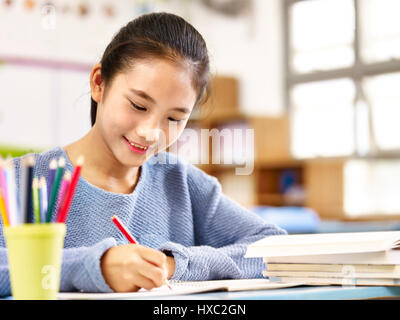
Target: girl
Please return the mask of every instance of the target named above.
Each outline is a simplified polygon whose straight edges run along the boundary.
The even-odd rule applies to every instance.
[[[79,156],[83,155],[85,160],[78,186],[68,216],[60,286],[60,291],[111,292],[125,292],[160,287],[166,279],[201,280],[261,277],[262,259],[247,259],[243,257],[248,244],[269,235],[284,234],[284,230],[267,223],[223,194],[219,182],[196,167],[180,160],[164,150],[176,141],[183,130],[191,113],[205,95],[209,77],[209,60],[206,45],[200,34],[185,20],[173,14],[155,13],[142,16],[130,22],[117,33],[107,47],[100,62],[93,67],[90,77],[92,129],[79,140],[62,148],[58,147],[35,156],[35,175],[48,177],[50,159],[65,157],[66,163],[65,170],[73,170]],[[0,279],[1,295],[11,294],[4,237],[0,234]],[[138,240],[138,245],[129,244],[110,220],[115,213]],[[15,159],[18,180],[22,157]]]

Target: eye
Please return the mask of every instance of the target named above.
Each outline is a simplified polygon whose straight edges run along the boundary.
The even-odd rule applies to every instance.
[[[134,108],[141,111],[145,111],[148,109],[144,108],[143,108],[133,102],[129,100],[129,101]]]
[[[171,118],[167,118],[171,121],[174,122],[179,122],[177,123],[184,121],[184,119],[179,120]]]

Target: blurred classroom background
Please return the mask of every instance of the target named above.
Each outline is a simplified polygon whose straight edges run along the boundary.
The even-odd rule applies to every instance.
[[[92,66],[100,60],[103,51],[115,32],[130,20],[143,13],[161,11],[179,14],[195,26],[204,37],[209,47],[213,77],[213,96],[202,111],[193,114],[187,128],[199,133],[201,129],[224,129],[228,132],[254,130],[254,154],[245,138],[241,148],[228,143],[222,138],[215,148],[236,160],[232,163],[198,163],[199,156],[208,151],[213,156],[213,144],[193,144],[189,134],[183,134],[177,143],[184,150],[180,155],[219,179],[226,194],[271,222],[275,222],[292,233],[400,230],[400,111],[400,24],[398,18],[400,1],[396,0],[55,0],[0,0],[0,154],[16,156],[67,144],[83,136],[90,128],[90,95],[89,76]],[[252,162],[251,174],[237,174],[236,169]]]

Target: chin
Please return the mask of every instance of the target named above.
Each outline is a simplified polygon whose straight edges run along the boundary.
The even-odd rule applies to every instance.
[[[128,166],[140,166],[144,164],[147,160],[148,159],[144,156],[146,155],[139,155],[137,156],[125,156],[120,159],[123,161],[120,161],[123,165]]]
[[[117,158],[122,165],[130,167],[139,167],[142,165],[156,154],[155,152],[150,152],[147,154],[136,154],[132,153],[130,156],[129,153],[124,153],[121,157],[117,157]]]

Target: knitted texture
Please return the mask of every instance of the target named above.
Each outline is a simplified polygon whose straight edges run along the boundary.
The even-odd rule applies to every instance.
[[[80,177],[66,223],[67,231],[64,244],[60,285],[60,291],[105,292],[113,292],[104,280],[100,266],[100,260],[105,251],[111,247],[129,243],[111,221],[112,215],[117,215],[141,245],[161,250],[174,257],[176,266],[172,279],[181,280],[198,280],[252,278],[262,278],[263,262],[261,258],[244,258],[247,246],[251,243],[269,235],[286,234],[286,232],[275,225],[268,223],[254,213],[246,209],[222,193],[221,185],[216,178],[208,175],[195,166],[167,152],[160,152],[141,166],[140,177],[132,194],[119,194],[106,191],[91,184],[82,177]],[[50,160],[63,156],[66,160],[65,170],[73,171],[73,166],[64,149],[61,146],[39,154],[33,154],[35,158],[34,175],[48,177]],[[0,296],[11,295],[6,247],[1,225],[0,232]],[[14,159],[18,191],[22,157]]]

